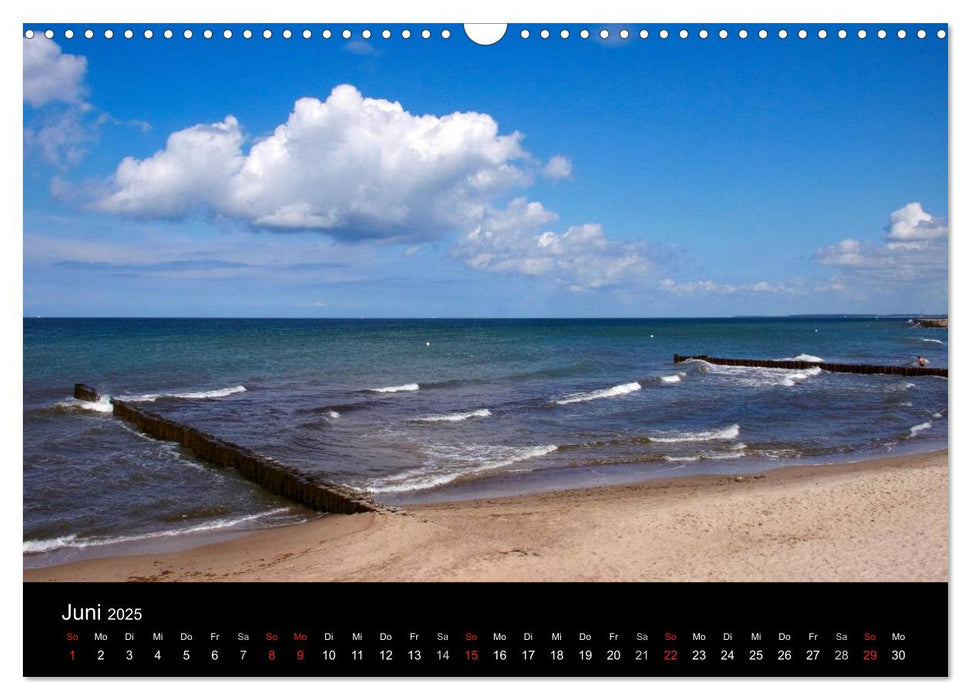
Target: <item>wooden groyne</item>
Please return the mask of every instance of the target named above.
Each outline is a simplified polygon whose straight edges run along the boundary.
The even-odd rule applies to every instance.
[[[932,328],[948,328],[948,318],[924,317],[912,321],[912,324],[917,327]]]
[[[327,483],[313,475],[303,473],[244,447],[220,439],[198,430],[139,408],[127,402],[112,398],[113,414],[153,438],[176,442],[202,460],[219,467],[236,469],[242,476],[258,484],[269,491],[304,506],[324,512],[346,514],[381,511],[385,509],[367,494],[350,488]],[[94,401],[98,398],[97,392],[83,384],[75,384],[75,398]]]
[[[883,374],[909,376],[931,376],[948,377],[948,368],[929,367],[833,363],[796,360],[767,360],[712,357],[707,355],[684,355],[674,354],[674,363],[690,360],[700,360],[719,365],[772,368],[789,369],[809,369],[815,367],[832,372],[854,373],[861,374]]]
[[[98,394],[96,390],[86,384],[76,383],[74,386],[74,398],[83,401],[96,402],[98,399]]]

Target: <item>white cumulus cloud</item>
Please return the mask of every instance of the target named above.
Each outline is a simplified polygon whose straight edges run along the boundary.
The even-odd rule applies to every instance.
[[[892,241],[901,241],[930,240],[940,238],[947,235],[948,227],[946,219],[934,217],[923,210],[920,202],[912,202],[893,212],[890,216],[890,222],[887,228],[887,238]]]
[[[920,203],[913,202],[891,213],[884,241],[874,241],[847,239],[817,251],[816,257],[821,264],[839,268],[859,279],[867,279],[878,282],[882,285],[897,282],[938,282],[947,279],[947,250],[948,224],[947,219],[933,216],[924,211]]]
[[[84,80],[87,68],[86,57],[63,53],[59,45],[39,33],[29,39],[23,38],[23,100],[35,108],[49,103],[58,102],[70,104],[82,104],[86,91]]]
[[[104,211],[139,217],[180,218],[194,212],[246,222],[253,227],[281,230],[318,230],[347,241],[373,238],[422,240],[481,220],[494,198],[514,187],[527,186],[531,180],[520,133],[502,134],[492,116],[475,112],[453,113],[442,116],[410,114],[397,102],[365,97],[352,85],[340,85],[323,101],[311,97],[298,100],[286,122],[245,151],[246,140],[238,122],[231,116],[216,124],[196,126],[171,134],[164,149],[145,159],[125,158],[110,181],[111,192],[95,204]]]

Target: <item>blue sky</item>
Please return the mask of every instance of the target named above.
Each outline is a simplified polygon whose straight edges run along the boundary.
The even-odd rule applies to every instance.
[[[223,316],[690,316],[811,313],[942,313],[947,309],[947,42],[934,36],[878,39],[872,26],[867,36],[819,39],[812,24],[807,39],[777,37],[778,26],[768,25],[769,39],[718,36],[659,39],[659,27],[647,26],[650,36],[595,38],[557,36],[542,40],[535,26],[525,41],[515,25],[495,47],[476,47],[453,25],[450,39],[378,35],[322,38],[316,25],[311,40],[254,37],[202,38],[199,26],[193,38],[143,38],[140,26],[134,39],[75,36],[25,39],[24,99],[24,315]]]

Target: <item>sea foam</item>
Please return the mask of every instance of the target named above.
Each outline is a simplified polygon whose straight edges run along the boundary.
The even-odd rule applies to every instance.
[[[106,395],[100,395],[97,401],[86,401],[73,398],[67,399],[56,404],[57,407],[67,409],[74,409],[91,411],[103,413],[113,413],[113,407],[110,401],[111,397]]]
[[[193,526],[125,536],[112,536],[80,537],[76,534],[41,540],[28,540],[23,543],[23,554],[41,553],[68,548],[84,548],[92,546],[99,546],[178,536],[214,530],[220,530],[234,527],[241,524],[290,510],[287,506],[255,514],[233,518],[224,518]]]
[[[451,449],[438,449],[435,454],[450,463],[439,467],[431,466],[408,470],[398,474],[372,481],[367,488],[371,492],[377,493],[414,491],[435,488],[476,473],[499,469],[527,460],[544,456],[558,450],[558,445],[546,445],[522,447],[492,446],[486,445],[472,445]]]
[[[719,365],[702,361],[700,366],[705,373],[722,377],[741,386],[750,387],[775,386],[793,387],[806,380],[821,373],[822,369],[818,367],[811,367],[801,370],[793,370],[781,368],[769,368]]]
[[[490,409],[479,409],[472,411],[428,416],[414,419],[419,422],[459,422],[474,418],[484,418],[492,415]]]

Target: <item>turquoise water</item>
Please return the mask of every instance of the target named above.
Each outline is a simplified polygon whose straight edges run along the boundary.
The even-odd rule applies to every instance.
[[[736,473],[806,462],[831,462],[946,445],[948,382],[944,379],[720,367],[701,362],[672,363],[673,353],[756,358],[818,357],[826,361],[905,365],[924,355],[932,366],[947,366],[947,329],[916,329],[903,318],[821,318],[777,319],[506,320],[24,319],[24,551],[36,565],[97,551],[99,546],[166,541],[186,534],[270,526],[311,516],[229,472],[209,467],[176,446],[144,437],[113,418],[107,401],[86,404],[69,398],[74,382],[87,382],[108,396],[120,396],[330,480],[372,491],[380,501],[399,503],[455,499],[701,473]]]

